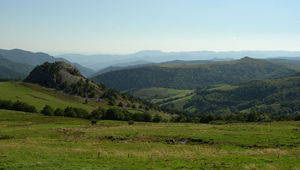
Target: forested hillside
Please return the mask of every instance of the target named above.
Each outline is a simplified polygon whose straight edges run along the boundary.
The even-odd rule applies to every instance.
[[[86,100],[87,103],[89,100],[106,106],[119,108],[127,110],[130,109],[138,110],[143,112],[151,110],[160,111],[160,109],[158,106],[127,94],[120,93],[119,91],[107,88],[102,85],[96,85],[90,80],[81,75],[79,71],[75,67],[70,64],[64,62],[60,62],[50,63],[46,62],[46,63],[36,67],[24,81],[24,82],[28,83],[32,83],[40,85],[44,87],[51,88],[64,93],[74,96],[79,96]]]
[[[30,72],[34,67],[30,65],[26,64],[17,63],[9,60],[5,58],[0,54],[0,78],[5,79],[9,78],[14,79],[25,78],[27,74],[31,73]]]
[[[240,111],[247,111],[254,110],[261,111],[266,113],[275,114],[294,114],[300,112],[300,74],[295,74],[297,75],[287,77],[267,80],[259,81],[253,81],[236,86],[234,86],[223,88],[223,86],[210,86],[196,89],[196,94],[191,98],[184,107],[185,110],[188,110],[195,114],[199,114],[210,113],[217,114],[236,113]],[[169,104],[169,108],[173,108],[173,106]]]
[[[174,88],[181,89],[193,89],[200,87],[216,84],[237,84],[247,82],[253,80],[262,80],[264,79],[281,77],[291,75],[297,72],[299,68],[289,66],[264,60],[254,59],[247,57],[236,61],[218,62],[207,64],[178,64],[151,66],[129,69],[113,71],[99,75],[91,79],[96,83],[101,83],[111,88],[114,88],[119,90],[138,89],[154,87]]]

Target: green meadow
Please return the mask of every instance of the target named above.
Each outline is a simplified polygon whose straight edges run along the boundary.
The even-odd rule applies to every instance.
[[[36,107],[38,111],[41,111],[45,105],[48,105],[55,109],[58,108],[64,109],[69,106],[84,109],[90,112],[98,107],[103,107],[101,108],[107,109],[115,106],[108,106],[107,102],[103,102],[99,103],[99,102],[93,100],[89,100],[88,103],[85,103],[85,99],[78,96],[69,95],[49,88],[45,88],[41,86],[35,84],[12,81],[10,82],[0,82],[0,100],[4,100],[19,101],[25,102]],[[170,118],[170,115],[165,113],[156,111],[154,110],[150,110],[149,113],[153,115],[158,114],[165,118]],[[139,109],[127,108],[123,108],[132,113],[140,113]]]
[[[0,82],[0,99],[4,100],[8,100],[17,101],[17,100],[28,103],[35,106],[40,112],[45,105],[49,105],[54,108],[61,108],[63,109],[68,106],[79,107],[87,110],[90,111],[96,108],[99,104],[95,104],[91,103],[87,104],[83,104],[84,100],[79,97],[77,97],[69,95],[63,93],[59,93],[52,89],[46,88],[33,84],[26,83],[20,82]]]
[[[194,96],[194,90],[189,90],[177,89],[167,88],[153,87],[151,88],[139,89],[129,92],[131,93],[135,96],[142,98],[142,99],[150,101],[159,105],[160,106],[164,106],[171,105],[171,108],[177,110],[183,110],[184,105]]]
[[[151,123],[135,122],[132,126],[124,121],[100,121],[95,125],[91,125],[88,120],[62,117],[50,117],[37,114],[12,111],[0,110],[0,169],[300,169],[300,122],[295,121],[287,122],[252,123],[237,123],[221,125],[182,123]]]

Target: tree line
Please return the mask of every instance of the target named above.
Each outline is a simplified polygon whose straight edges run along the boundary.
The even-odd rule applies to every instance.
[[[148,112],[136,113],[129,112],[128,110],[124,110],[116,108],[110,108],[106,110],[106,109],[99,107],[91,112],[90,113],[87,111],[81,108],[70,107],[66,107],[64,110],[60,108],[55,109],[48,105],[47,105],[42,109],[41,113],[48,116],[60,116],[71,117],[88,119],[92,121],[105,120],[110,120],[131,121],[152,122],[159,122],[163,121],[163,118],[159,115],[157,114],[153,116]]]
[[[63,116],[68,117],[81,118],[91,120],[91,122],[96,122],[99,120],[111,120],[130,121],[153,122],[181,122],[204,123],[221,123],[244,122],[260,122],[283,121],[300,121],[300,113],[294,114],[280,114],[274,115],[266,113],[259,111],[253,110],[247,113],[239,112],[225,115],[221,114],[217,115],[211,114],[192,115],[186,114],[179,114],[173,115],[171,119],[166,119],[162,118],[159,114],[153,116],[148,112],[141,112],[133,113],[123,109],[116,108],[112,108],[106,109],[99,107],[91,112],[86,111],[85,109],[67,106],[65,109],[57,108],[55,109],[48,105],[44,105],[46,106],[41,110],[42,115],[53,116]],[[12,110],[28,112],[33,113],[38,113],[36,107],[25,102],[17,101],[14,102],[10,100],[0,100],[0,109]]]
[[[217,115],[211,114],[203,114],[195,116],[196,115],[187,115],[181,114],[171,119],[172,122],[184,122],[203,123],[209,123],[216,124],[223,123],[246,122],[262,122],[283,121],[300,121],[300,113],[296,114],[278,114],[276,115],[262,112],[260,111],[252,110],[249,112],[240,112],[228,114],[221,114]]]

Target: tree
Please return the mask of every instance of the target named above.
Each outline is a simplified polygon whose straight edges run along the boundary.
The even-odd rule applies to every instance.
[[[136,108],[136,105],[134,104],[133,103],[131,107],[134,109]]]
[[[123,107],[123,103],[121,102],[119,102],[118,106],[121,107]]]
[[[100,120],[104,117],[105,111],[105,110],[99,107],[99,109],[98,107],[95,111],[94,109],[89,116],[89,119],[93,120],[92,119]]]
[[[41,112],[41,113],[45,115],[52,116],[54,115],[54,111],[53,108],[50,107],[52,106],[46,105],[45,106]]]
[[[58,108],[54,111],[54,115],[57,116],[63,116],[64,115],[64,111],[60,108]]]
[[[75,108],[69,107],[67,107],[64,111],[64,116],[71,117],[77,117],[76,113],[74,109]]]
[[[12,109],[13,103],[11,100],[0,100],[0,108],[3,109]]]
[[[91,119],[91,124],[93,125],[97,124],[97,121],[99,120],[95,119]]]
[[[110,101],[109,99],[108,105],[113,106],[115,105],[115,102],[112,98]]]
[[[143,119],[143,121],[148,122],[150,122],[152,118],[151,114],[147,112],[143,112],[145,113],[142,113]]]
[[[152,121],[155,122],[160,122],[162,119],[163,118],[159,115],[157,114],[153,117]]]
[[[114,120],[124,120],[125,117],[123,112],[119,109],[115,108],[111,108],[107,110],[105,118],[106,117],[107,119]]]
[[[76,112],[76,117],[83,118],[88,118],[89,114],[87,111],[81,108],[74,108],[75,114]]]

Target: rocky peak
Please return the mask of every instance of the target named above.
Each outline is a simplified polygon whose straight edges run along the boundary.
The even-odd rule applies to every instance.
[[[59,89],[57,90],[62,90],[66,92],[71,94],[75,94],[84,97],[93,97],[100,93],[101,93],[101,91],[97,85],[93,83],[88,79],[81,75],[79,71],[73,66],[72,65],[65,62],[60,61],[60,62],[49,63],[47,62],[41,65],[36,67],[24,81],[25,82],[33,83],[38,84],[45,87]]]

